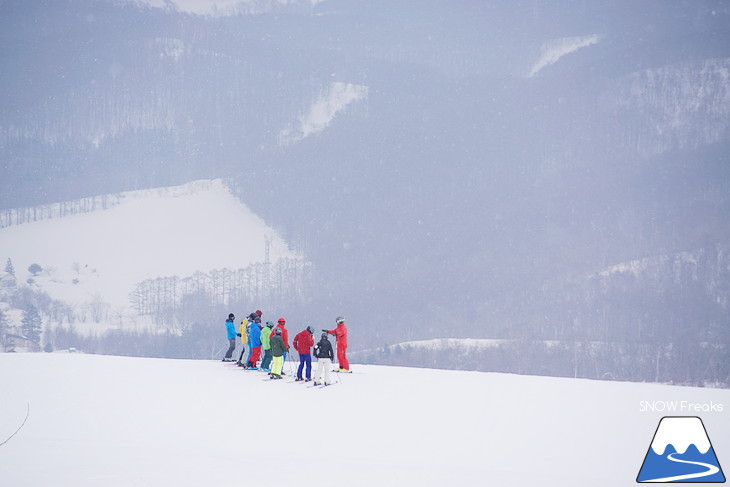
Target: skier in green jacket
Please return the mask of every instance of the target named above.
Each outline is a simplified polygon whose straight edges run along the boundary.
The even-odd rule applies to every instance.
[[[270,341],[270,334],[275,325],[272,321],[267,321],[265,327],[261,333],[261,338],[262,348],[264,353],[260,368],[266,372],[271,372],[271,367],[272,357]]]

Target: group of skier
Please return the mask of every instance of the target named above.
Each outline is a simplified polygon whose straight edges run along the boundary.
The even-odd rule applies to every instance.
[[[284,376],[283,365],[290,352],[289,339],[289,332],[284,318],[279,318],[276,324],[270,321],[262,325],[262,310],[256,310],[241,321],[237,331],[235,327],[235,316],[231,312],[225,322],[229,347],[222,361],[227,362],[236,362],[239,366],[251,370],[261,370],[268,373],[271,379],[280,379]],[[318,364],[314,385],[330,385],[330,371],[334,357],[333,347],[327,336],[334,335],[336,339],[337,357],[339,368],[333,371],[349,373],[350,369],[346,355],[347,345],[347,328],[344,317],[336,317],[336,326],[333,330],[322,329],[321,339],[315,345],[313,328],[308,326],[296,335],[292,343],[299,356],[299,365],[295,381],[312,381],[312,347]],[[237,361],[233,358],[237,336],[241,339],[242,350]],[[243,356],[248,345],[248,354],[244,363]]]

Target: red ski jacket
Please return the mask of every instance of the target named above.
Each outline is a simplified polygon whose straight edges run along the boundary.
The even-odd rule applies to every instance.
[[[348,344],[347,339],[347,328],[344,322],[339,324],[338,324],[334,330],[327,330],[328,334],[335,335],[336,339],[336,343],[338,347],[342,348],[346,348]]]
[[[311,349],[314,345],[313,335],[306,329],[296,335],[293,342],[294,349],[300,354],[311,354]]]

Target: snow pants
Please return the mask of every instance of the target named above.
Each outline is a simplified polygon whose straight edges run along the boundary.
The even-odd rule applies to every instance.
[[[346,351],[347,347],[338,345],[337,348],[337,359],[339,364],[339,368],[349,370],[349,363],[346,357]]]
[[[306,364],[306,378],[311,379],[312,362],[311,361],[311,354],[299,354],[300,362],[297,372],[297,378],[302,378],[302,372]]]
[[[332,366],[332,360],[328,358],[318,358],[317,364],[318,363],[316,376],[316,380],[319,384],[323,382],[322,377],[324,373],[324,384],[330,384],[330,373]]]
[[[273,359],[273,363],[271,373],[276,376],[281,377],[282,370],[284,362],[284,357],[282,356],[274,356]]]
[[[249,360],[252,364],[255,367],[261,355],[261,346],[257,346],[259,347],[253,347],[252,353],[251,354]]]
[[[236,342],[235,338],[227,340],[229,341],[229,348],[226,353],[225,355],[225,359],[231,359],[236,346]]]
[[[269,369],[271,368],[272,356],[271,349],[265,349],[264,352],[262,362],[260,367],[263,369]]]

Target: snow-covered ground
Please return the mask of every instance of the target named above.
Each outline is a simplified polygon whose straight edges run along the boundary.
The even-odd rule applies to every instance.
[[[660,418],[666,415],[701,416],[721,465],[730,464],[730,391],[645,384],[606,382],[469,372],[354,365],[355,373],[339,377],[342,382],[327,388],[308,388],[308,384],[265,380],[265,375],[215,361],[166,360],[56,353],[52,354],[0,354],[0,444],[13,434],[30,410],[26,424],[0,448],[0,485],[17,487],[36,486],[211,486],[215,485],[396,486],[492,485],[527,486],[606,486],[633,485]],[[676,411],[656,411],[675,402]]]

